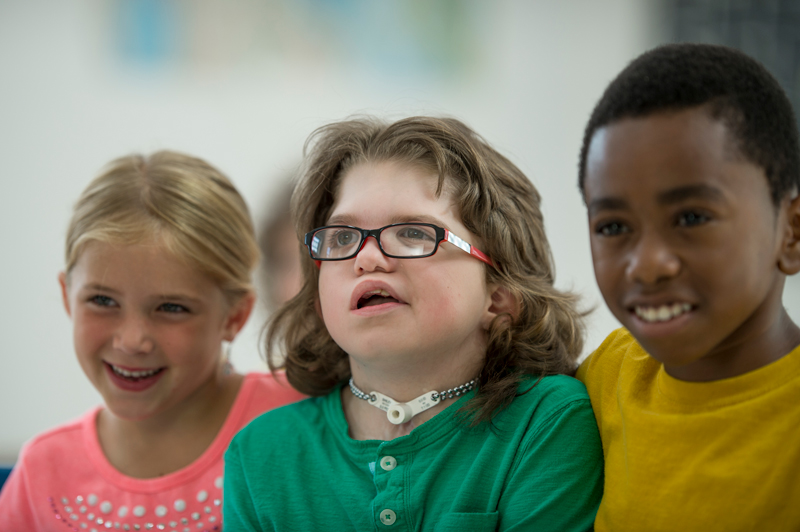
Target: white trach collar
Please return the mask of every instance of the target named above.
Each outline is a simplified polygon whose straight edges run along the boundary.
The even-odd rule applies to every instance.
[[[445,400],[459,397],[474,389],[478,382],[477,377],[462,385],[440,392],[428,392],[408,402],[399,402],[378,392],[373,391],[368,394],[363,392],[355,385],[352,376],[349,381],[349,387],[354,396],[365,401],[379,409],[385,411],[390,422],[397,425],[408,422],[416,415],[429,409]]]

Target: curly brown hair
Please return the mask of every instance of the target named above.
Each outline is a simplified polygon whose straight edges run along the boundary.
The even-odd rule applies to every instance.
[[[482,249],[495,262],[495,268],[486,267],[487,282],[505,286],[517,301],[518,309],[514,316],[496,316],[488,330],[486,355],[477,393],[464,410],[474,415],[473,424],[487,420],[512,401],[523,378],[573,372],[583,344],[583,316],[577,309],[577,296],[554,288],[554,268],[540,208],[540,196],[528,178],[512,163],[462,122],[452,118],[410,117],[390,124],[370,116],[330,124],[313,131],[305,145],[305,167],[290,202],[298,236],[327,223],[341,178],[354,166],[362,163],[397,162],[428,170],[438,176],[437,197],[446,189],[451,195],[466,228],[481,239]],[[318,313],[318,269],[311,259],[303,261],[304,285],[300,293],[274,314],[266,326],[267,360],[272,370],[285,368],[289,382],[301,392],[314,396],[325,395],[350,378],[349,356],[332,339]]]

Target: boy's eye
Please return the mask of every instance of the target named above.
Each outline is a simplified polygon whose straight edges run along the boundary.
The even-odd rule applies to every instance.
[[[689,211],[679,214],[677,221],[677,225],[681,227],[689,227],[699,225],[707,222],[711,219],[704,214],[698,212],[692,211]]]
[[[627,226],[619,222],[611,222],[599,225],[596,229],[597,233],[604,236],[617,236],[629,232],[630,230]]]
[[[162,303],[158,308],[158,310],[168,313],[185,313],[190,311],[184,306],[179,304],[171,303]]]
[[[116,302],[111,298],[107,296],[101,295],[94,295],[88,299],[89,302],[97,306],[102,307],[111,307],[116,305]]]

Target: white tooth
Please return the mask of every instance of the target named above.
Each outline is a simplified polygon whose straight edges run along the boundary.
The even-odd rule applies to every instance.
[[[159,370],[155,369],[151,370],[133,371],[129,371],[119,367],[111,365],[113,371],[118,374],[127,378],[139,378],[148,377],[153,375]]]
[[[385,297],[389,297],[390,295],[388,292],[388,291],[381,289],[379,292],[381,296]]]
[[[670,305],[663,305],[657,308],[651,307],[635,307],[635,314],[646,322],[662,322],[671,320],[691,310],[691,304],[685,303],[674,303]]]

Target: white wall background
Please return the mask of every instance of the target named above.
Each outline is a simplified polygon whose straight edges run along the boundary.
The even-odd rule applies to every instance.
[[[598,306],[589,323],[587,352],[618,324],[603,306],[592,273],[584,211],[576,186],[576,163],[585,121],[608,81],[632,58],[666,38],[661,14],[648,3],[635,0],[604,0],[463,2],[466,7],[424,11],[425,2],[406,1],[420,9],[416,26],[396,21],[398,2],[387,2],[394,11],[352,1],[207,0],[175,1],[163,19],[170,24],[172,41],[153,60],[120,51],[126,13],[122,0],[0,0],[0,288],[0,330],[4,339],[0,379],[0,462],[13,462],[23,441],[44,429],[77,416],[100,400],[73,358],[70,323],[62,309],[56,276],[62,265],[63,239],[71,207],[82,189],[106,162],[124,154],[169,148],[201,156],[229,175],[249,202],[256,220],[264,219],[271,194],[299,159],[304,139],[316,126],[360,112],[395,118],[415,114],[453,115],[467,122],[529,175],[543,195],[545,218],[556,260],[559,286],[582,292],[587,305]],[[437,22],[418,23],[426,17],[447,15],[453,10],[466,16],[447,27],[461,49],[445,53],[445,62],[427,62],[417,43],[437,37]],[[266,314],[256,313],[233,347],[233,363],[241,370],[262,369],[257,336]],[[792,280],[785,299],[796,320],[800,313],[800,287]],[[336,5],[351,11],[334,13]]]

